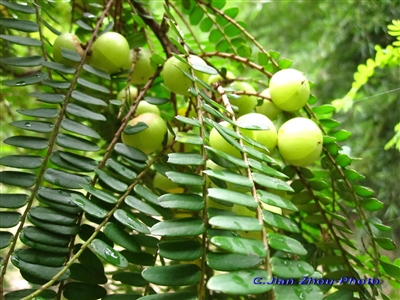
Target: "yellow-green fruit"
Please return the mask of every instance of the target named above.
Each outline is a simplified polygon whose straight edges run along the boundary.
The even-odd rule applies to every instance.
[[[157,172],[153,179],[153,187],[161,190],[168,193],[181,193],[183,192],[183,188],[182,188],[178,185],[165,176]]]
[[[140,115],[146,113],[154,113],[158,115],[160,115],[160,111],[157,105],[155,105],[151,104],[144,100],[140,101],[136,110],[136,115]]]
[[[242,158],[241,157],[240,151],[226,141],[219,133],[215,128],[213,128],[210,133],[209,140],[211,148],[212,147],[218,150],[225,152],[225,153],[233,156],[238,158]],[[220,125],[227,128],[232,129],[232,125],[225,121],[223,121],[218,124]]]
[[[238,99],[230,99],[230,103],[233,105],[238,107],[238,111],[237,115],[240,116],[244,115],[253,111],[257,103],[257,98],[256,96],[244,95],[240,95]],[[245,82],[237,81],[236,81],[230,85],[237,91],[243,91],[252,93],[256,93],[256,90],[249,84]]]
[[[82,56],[84,51],[83,50],[81,46],[81,42],[77,36],[73,34],[69,33],[63,33],[57,37],[53,44],[53,57],[56,63],[57,62],[63,64],[67,66],[75,67],[76,68],[79,64],[79,62],[72,61],[63,57],[61,52],[62,48],[75,51],[80,55]]]
[[[245,136],[249,137],[262,144],[266,146],[271,153],[272,153],[275,148],[277,144],[277,131],[272,121],[267,117],[261,114],[257,113],[249,113],[238,118],[237,123],[242,126],[258,126],[264,128],[270,128],[267,130],[249,130],[240,128],[239,131]]]
[[[167,127],[165,122],[159,115],[152,113],[145,113],[138,116],[131,120],[129,124],[132,126],[134,126],[140,122],[144,123],[149,127],[137,133],[129,135],[122,133],[122,141],[127,145],[138,149],[142,151],[147,154],[150,154],[154,152],[162,149],[162,144],[164,137],[167,132]]]
[[[178,115],[183,116],[187,116],[187,117],[192,118],[197,118],[197,116],[196,111],[195,113],[193,106],[191,109],[188,115],[189,116],[186,115],[187,111],[188,108],[186,107],[182,107],[178,109]]]
[[[114,32],[108,32],[101,35],[93,44],[91,50],[91,55],[89,59],[89,64],[94,67],[98,69],[102,70],[110,74],[122,71],[127,64],[129,60],[129,45],[125,37],[118,33]]]
[[[134,84],[143,84],[147,83],[150,77],[154,75],[155,69],[151,63],[151,58],[152,54],[150,50],[145,48],[139,48],[139,51],[137,55],[135,65],[133,71],[131,75],[131,82]],[[130,50],[129,60],[123,68],[126,69],[130,69],[132,66],[135,49]]]
[[[117,95],[117,99],[122,102],[124,103],[128,103],[130,107],[131,105],[136,98],[137,98],[138,92],[137,88],[133,86],[130,86],[127,92],[126,89],[122,89]]]
[[[285,111],[295,111],[303,107],[307,102],[309,98],[310,94],[310,88],[309,83],[307,79],[304,74],[297,70],[293,69],[285,69],[279,71],[272,76],[269,87],[270,87],[271,98],[274,104],[281,109]]]
[[[299,118],[294,118],[284,123],[278,131],[278,149],[283,159],[288,163],[295,166],[302,167],[312,164],[320,155],[322,151],[323,136],[318,126],[312,121],[310,119],[298,117]]]
[[[162,74],[166,87],[172,92],[180,95],[189,96],[189,87],[193,87],[192,81],[188,78],[184,74],[181,70],[191,74],[189,65],[172,56],[165,63],[161,74]],[[205,61],[199,57],[194,55],[189,55],[188,59],[191,65],[207,65]],[[198,71],[194,71],[194,75],[206,83],[209,75]],[[185,56],[181,55],[182,59]]]
[[[276,120],[277,116],[283,111],[275,105],[271,100],[263,99],[263,101],[261,105],[255,107],[255,111],[266,116],[271,120]],[[265,96],[270,98],[270,93],[269,88],[268,88],[261,92],[261,95]]]
[[[226,78],[223,78],[220,74],[214,75],[210,75],[208,80],[208,84],[210,85],[217,82],[224,80],[222,79],[234,79],[235,77],[235,76],[232,72],[228,71],[227,70],[225,77]]]

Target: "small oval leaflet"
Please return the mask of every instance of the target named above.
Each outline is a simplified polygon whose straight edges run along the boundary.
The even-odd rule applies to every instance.
[[[91,243],[91,247],[95,253],[105,260],[113,265],[118,267],[125,268],[128,266],[128,262],[124,256],[115,250],[110,246],[101,240],[97,239],[94,239]]]

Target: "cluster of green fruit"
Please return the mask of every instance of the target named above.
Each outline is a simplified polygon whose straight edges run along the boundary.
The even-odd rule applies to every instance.
[[[128,41],[121,34],[114,32],[106,32],[98,37],[92,45],[88,54],[87,63],[96,68],[111,74],[131,69],[135,50],[129,48]],[[69,33],[63,33],[57,37],[53,45],[53,57],[55,61],[71,67],[77,67],[78,63],[64,57],[62,53],[62,49],[73,50],[82,56],[84,52],[81,42],[76,35]],[[151,58],[152,54],[150,50],[143,48],[139,48],[135,62],[135,67],[132,72],[130,81],[134,84],[145,84],[154,73],[155,69],[151,63]]]

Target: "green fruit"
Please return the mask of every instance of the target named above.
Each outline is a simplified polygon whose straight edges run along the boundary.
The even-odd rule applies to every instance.
[[[131,120],[129,124],[133,126],[141,122],[145,123],[149,127],[137,133],[129,135],[122,133],[122,141],[127,145],[138,149],[147,154],[150,154],[154,152],[162,149],[162,144],[164,137],[167,132],[167,127],[165,122],[159,115],[152,113],[145,113],[138,116]]]
[[[266,116],[271,120],[276,120],[277,116],[283,111],[275,105],[271,100],[263,99],[263,101],[261,105],[255,107],[255,111]],[[271,98],[269,88],[268,88],[261,92],[261,95],[264,96]]]
[[[193,87],[193,82],[188,78],[187,78],[181,70],[191,74],[190,67],[172,55],[165,63],[161,74],[162,74],[166,87],[172,92],[180,95],[189,96],[189,87]],[[207,65],[205,61],[199,57],[194,55],[190,55],[189,60],[192,65],[196,64],[201,65]],[[194,71],[195,76],[204,81],[207,82],[208,76],[210,75],[198,71]],[[181,57],[185,57],[182,54]]]
[[[213,128],[210,133],[209,140],[210,146],[218,150],[225,152],[225,153],[233,156],[239,158],[241,158],[241,154],[239,150],[238,150],[224,139],[215,128]],[[226,128],[233,129],[233,126],[227,122],[223,121],[218,124]]]
[[[309,82],[303,74],[297,70],[293,69],[284,69],[274,74],[270,81],[270,91],[272,100],[275,105],[281,109],[285,111],[295,111],[303,107],[307,102],[309,98],[310,94],[310,89]]]
[[[253,111],[257,103],[257,97],[255,96],[244,95],[240,95],[238,99],[230,99],[230,103],[233,105],[238,107],[238,111],[237,115],[240,116],[244,115]],[[249,84],[245,82],[236,81],[230,85],[237,91],[243,91],[247,92],[256,93],[256,90]]]
[[[179,185],[178,185],[165,176],[157,172],[153,179],[153,187],[161,190],[165,192],[172,193],[181,193],[183,192],[183,188],[179,187]]]
[[[60,35],[59,35],[54,42],[53,47],[53,55],[54,61],[68,66],[74,67],[76,68],[79,64],[79,62],[72,61],[65,58],[62,55],[61,49],[63,48],[75,51],[82,56],[84,51],[81,46],[81,42],[77,36],[73,34],[69,33],[64,33]]]
[[[278,149],[283,159],[288,163],[295,166],[302,167],[312,164],[320,155],[322,150],[323,137],[321,131],[317,125],[309,119],[299,117],[291,119],[282,125],[278,132]]]
[[[154,75],[155,69],[151,63],[151,58],[152,54],[150,50],[143,48],[139,48],[139,51],[137,55],[135,65],[133,71],[131,75],[131,83],[136,84],[143,84],[147,83],[150,77]],[[123,69],[131,69],[135,50],[130,50],[129,60],[126,65],[124,65]]]
[[[210,85],[217,82],[224,80],[222,79],[234,79],[235,77],[235,76],[232,72],[228,71],[227,70],[225,78],[223,78],[220,74],[214,75],[210,75],[207,83]]]
[[[266,146],[271,153],[276,148],[277,142],[277,131],[275,126],[269,118],[261,114],[257,113],[249,113],[238,118],[237,123],[242,126],[259,126],[265,128],[270,128],[267,130],[249,130],[240,128],[239,131],[245,136],[249,137],[262,144]]]
[[[249,130],[240,128],[239,130],[242,135],[249,137],[262,144],[266,146],[271,153],[275,149],[277,142],[277,132],[275,127],[271,120],[269,120],[266,116],[256,113],[251,113],[238,118],[237,123],[243,126],[259,126],[263,128],[269,127],[269,130]],[[215,128],[213,128],[210,133],[209,140],[211,147],[215,148],[228,154],[241,159],[241,152],[233,146],[223,138]],[[224,121],[219,124],[232,130],[233,126],[227,122]],[[244,142],[245,146],[249,143]]]
[[[140,101],[136,110],[136,115],[140,115],[146,113],[153,113],[159,115],[161,114],[159,109],[157,105],[155,105],[151,104],[144,100]]]
[[[132,86],[130,86],[127,93],[126,89],[122,89],[117,95],[117,100],[118,100],[124,103],[128,103],[129,105],[130,106],[138,96],[138,91],[136,87]]]
[[[114,32],[108,32],[101,35],[93,44],[91,50],[91,55],[89,59],[89,64],[94,67],[98,69],[102,70],[110,74],[112,74],[123,70],[124,66],[128,65],[129,59],[129,45],[126,39],[121,34]]]

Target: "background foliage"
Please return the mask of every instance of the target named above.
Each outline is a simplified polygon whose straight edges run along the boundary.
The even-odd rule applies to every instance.
[[[398,229],[398,180],[399,154],[395,147],[383,148],[393,136],[398,117],[399,44],[393,44],[399,24],[394,22],[391,35],[386,29],[393,19],[398,19],[396,1],[298,3],[278,2],[260,4],[188,1],[142,3],[135,1],[55,3],[41,0],[24,6],[1,0],[2,142],[1,204],[2,294],[8,299],[19,299],[37,292],[47,300],[62,297],[69,299],[202,299],[268,298],[285,299],[370,299],[394,297],[399,286],[399,262],[392,239]],[[203,144],[216,122],[229,116],[212,96],[213,87],[205,85],[206,93],[194,88],[191,109],[201,116],[196,120],[177,116],[178,109],[187,106],[188,100],[168,93],[159,74],[164,60],[178,49],[184,53],[188,49],[207,60],[213,68],[223,73],[224,67],[261,90],[267,86],[269,74],[291,65],[305,72],[315,84],[308,106],[297,114],[317,120],[326,133],[324,153],[321,162],[307,169],[285,166],[277,153],[271,157],[253,149],[238,161]],[[52,63],[52,43],[60,32],[74,32],[89,45],[96,34],[108,30],[122,32],[132,47],[145,46],[159,54],[152,59],[159,66],[155,78],[145,85],[129,111],[132,116],[140,99],[160,105],[164,118],[179,129],[177,142],[195,144],[193,153],[163,151],[149,157],[120,143],[119,136],[127,121],[117,117],[120,103],[114,100],[117,92],[129,85],[126,77],[108,76],[81,63],[77,70]],[[316,278],[380,278],[382,285],[300,285],[286,286],[254,285],[252,279],[271,275],[286,278],[309,276]],[[258,212],[246,219],[226,210],[217,210],[204,206],[207,194],[212,198],[256,208]],[[152,180],[156,173],[166,174],[184,190],[182,194],[154,189]],[[207,158],[225,168],[224,173],[203,172]],[[257,201],[242,191],[227,190],[224,181],[236,184],[239,180]],[[287,210],[283,216],[262,210],[262,202]],[[239,237],[242,230],[256,230],[252,240]],[[18,291],[17,282],[30,282],[32,289]],[[391,52],[394,58],[385,63],[377,54]],[[235,133],[224,132],[234,145]],[[361,81],[360,88],[347,92]],[[263,220],[262,232],[256,219]],[[231,224],[236,217],[240,227]],[[17,267],[20,273],[16,279],[14,271]],[[71,13],[60,16],[60,10]],[[293,116],[285,115],[280,122]],[[178,218],[183,209],[186,215]]]

